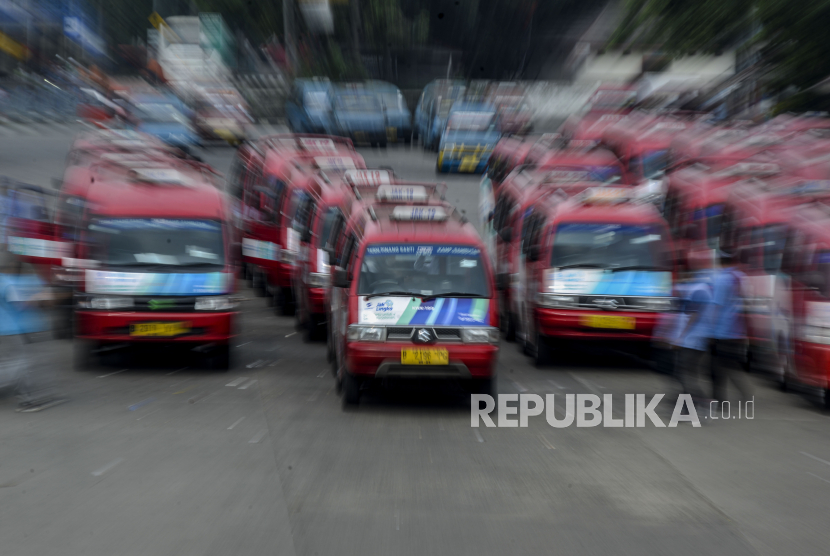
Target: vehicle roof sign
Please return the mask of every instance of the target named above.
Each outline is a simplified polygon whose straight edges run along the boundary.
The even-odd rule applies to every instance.
[[[324,170],[337,170],[344,171],[357,169],[353,159],[349,157],[315,157],[314,161],[319,169]]]
[[[629,200],[631,192],[628,188],[614,187],[594,187],[585,190],[579,199],[583,204],[616,204],[625,202]]]
[[[717,176],[760,176],[776,174],[780,172],[780,165],[770,163],[740,162],[716,173]]]
[[[171,168],[147,168],[137,167],[133,169],[137,180],[145,182],[156,183],[185,184],[185,178],[178,170]]]
[[[379,200],[387,201],[410,202],[426,202],[428,198],[427,190],[424,186],[416,185],[383,185],[379,187],[376,195]]]
[[[391,217],[393,220],[404,221],[443,221],[447,219],[448,215],[444,208],[439,206],[396,206],[393,211]]]
[[[336,147],[334,143],[331,139],[305,138],[300,138],[299,140],[301,145],[305,150],[319,152],[323,153],[328,152],[336,152]]]
[[[567,182],[590,181],[595,181],[590,179],[590,173],[587,171],[563,170],[554,170],[545,175],[545,182]]]
[[[149,160],[146,154],[142,153],[105,153],[101,155],[101,159],[114,162],[128,162]]]
[[[357,186],[375,186],[391,184],[392,182],[392,173],[386,170],[350,170],[345,173],[345,178],[347,182]]]
[[[145,147],[149,144],[147,142],[140,140],[119,139],[121,140],[113,140],[112,144],[119,147],[128,148],[140,148]]]

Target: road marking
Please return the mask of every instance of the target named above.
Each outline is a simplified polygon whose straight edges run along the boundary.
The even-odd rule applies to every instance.
[[[263,430],[259,432],[250,440],[249,439],[249,443],[259,443],[266,435],[268,431],[267,430]]]
[[[267,366],[269,367],[273,367],[275,366],[283,360],[277,360]]]
[[[433,464],[433,461],[431,455],[431,450],[428,446],[428,453],[430,464]]]
[[[242,347],[251,343],[253,342],[251,341],[235,346],[238,348]]]
[[[568,389],[564,386],[563,386],[552,380],[548,380],[548,382],[558,389]]]
[[[246,418],[243,416],[232,424],[231,426],[227,428],[227,430],[231,430],[234,428]]]
[[[129,412],[130,411],[134,411],[150,403],[156,399],[153,397],[151,397],[136,403],[128,407]]]
[[[174,375],[172,374],[177,374],[177,373],[182,371],[188,369],[188,367],[184,367],[184,368],[179,369],[175,371],[168,373],[167,372],[167,376]]]
[[[806,473],[825,482],[830,483],[830,480],[828,480],[824,478],[809,472]]]
[[[194,404],[206,398],[207,394],[203,392],[203,393],[192,397],[188,399],[188,403],[190,404]]]
[[[173,394],[176,395],[184,393],[194,388],[194,386],[190,386]]]
[[[818,457],[802,451],[800,453],[815,460],[823,463],[827,465],[830,465],[830,461],[825,460]]]
[[[484,441],[483,437],[481,435],[477,429],[473,429],[473,431],[479,443],[483,443]]]
[[[285,336],[285,338],[288,338],[296,334],[296,332],[293,332]]]
[[[551,449],[555,450],[555,447],[549,442],[541,435],[539,435],[539,438],[543,444],[544,445],[548,448],[546,449]]]
[[[419,439],[422,439],[422,433],[420,425],[418,428],[418,435]]]
[[[319,391],[320,390],[316,391],[309,397],[307,401],[310,402],[316,401],[319,395]]]
[[[396,530],[400,531],[400,519],[399,510],[395,510],[396,528]]]
[[[129,370],[130,369],[122,369],[122,370],[111,373],[104,375],[99,376],[96,378],[103,378],[111,376],[117,374],[122,373]]]
[[[519,383],[515,381],[512,381],[517,390],[521,393],[527,392],[527,389],[524,387]]]
[[[319,375],[318,373],[317,378],[323,378],[330,372],[327,370],[323,370]]]
[[[140,420],[157,412],[161,410],[161,408],[158,409],[145,415],[144,415],[141,417],[137,418],[137,420]]]
[[[276,344],[275,346],[274,346],[265,351],[271,352],[275,351],[278,347]]]
[[[258,360],[246,366],[246,368],[255,368],[260,367],[263,361],[262,360]]]
[[[118,458],[99,469],[90,473],[94,476],[100,476],[107,472],[125,460],[122,458]]]
[[[247,377],[240,377],[236,379],[225,385],[228,387],[233,387],[237,386],[249,378]]]
[[[257,381],[258,380],[254,379],[249,382],[238,388],[239,389],[247,389],[255,384]]]
[[[596,387],[586,380],[577,376],[572,372],[568,373],[578,382],[586,388],[592,393],[596,395],[600,396],[602,395]]]
[[[170,388],[174,387],[190,380],[191,380],[191,378],[187,378],[170,386]]]

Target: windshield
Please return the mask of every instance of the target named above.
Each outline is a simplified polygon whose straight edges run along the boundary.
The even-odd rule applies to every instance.
[[[140,104],[136,105],[141,120],[145,122],[162,123],[186,123],[187,119],[173,104],[165,103],[152,103],[148,104]]]
[[[630,165],[634,174],[641,178],[652,179],[665,170],[669,162],[669,150],[656,150],[647,152],[641,156],[632,158]]]
[[[420,296],[437,295],[451,293],[460,296],[472,296],[489,297],[489,290],[479,248],[475,247],[434,244],[377,244],[367,246],[361,267],[358,293],[362,295],[381,294],[388,292],[395,292],[400,295],[412,294]]]
[[[382,93],[381,96],[386,108],[390,110],[399,111],[404,109],[404,105],[402,95],[395,91],[389,91],[391,92]]]
[[[704,209],[699,209],[694,212],[694,221],[705,221],[706,242],[709,248],[717,249],[719,245],[723,218],[724,204],[713,204]]]
[[[666,270],[669,266],[666,239],[668,235],[661,225],[642,225],[587,223],[565,223],[558,226],[555,233],[551,264],[555,268],[583,266],[608,269],[635,267],[642,270],[655,269]]]
[[[492,112],[455,112],[450,115],[448,126],[450,128],[458,130],[481,131],[489,129],[493,122],[496,114]]]
[[[337,107],[342,110],[351,111],[380,111],[381,107],[379,101],[375,97],[367,95],[345,95],[337,98]]]
[[[304,101],[307,108],[321,110],[326,110],[328,103],[328,94],[324,91],[313,91],[304,93]]]
[[[94,259],[100,261],[102,265],[123,267],[152,265],[179,266],[224,266],[224,247],[222,229],[220,222],[204,220],[161,219],[94,219],[89,226],[91,250]]]
[[[437,115],[442,118],[447,117],[455,100],[451,99],[442,99],[437,108]]]
[[[608,183],[613,183],[621,181],[622,177],[622,168],[618,166],[566,165],[568,166],[558,166],[546,167],[545,170],[550,170],[547,180],[553,181],[564,178],[572,180],[588,181]]]

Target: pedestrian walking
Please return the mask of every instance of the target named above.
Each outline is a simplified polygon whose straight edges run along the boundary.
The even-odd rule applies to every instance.
[[[689,253],[690,265],[693,271],[679,289],[681,296],[675,343],[677,347],[678,378],[684,393],[691,395],[696,406],[703,407],[710,401],[701,386],[701,372],[709,347],[710,317],[713,292],[711,277],[712,258],[703,253]]]
[[[748,347],[742,292],[743,273],[736,268],[733,254],[725,251],[719,251],[720,268],[714,272],[711,326],[712,352],[712,363],[711,368],[713,397],[721,402],[728,399],[727,387],[730,382],[738,389],[742,400],[748,400],[751,394],[749,382],[743,371],[743,366],[746,361]]]
[[[54,370],[39,363],[39,355],[43,350],[45,344],[51,337],[44,308],[52,302],[52,295],[28,265],[24,265],[17,257],[3,249],[0,253],[0,381],[15,390],[19,401],[19,411],[38,411],[65,401],[65,399],[55,395],[53,378]]]

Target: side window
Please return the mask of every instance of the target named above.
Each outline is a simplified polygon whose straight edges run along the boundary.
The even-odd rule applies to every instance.
[[[523,254],[527,254],[528,245],[529,245],[528,241],[529,233],[535,219],[535,215],[533,213],[533,207],[530,207],[525,214],[523,218],[521,234],[521,251]]]
[[[356,241],[353,234],[350,234],[347,238],[343,251],[342,256],[338,262],[342,263],[341,266],[348,271],[350,271],[352,266],[352,259],[355,251]]]
[[[532,228],[530,229],[528,241],[528,248],[535,246],[540,246],[541,232],[544,228],[544,219],[540,216],[538,216],[534,219]]]
[[[294,216],[292,225],[294,230],[298,232],[302,236],[310,225],[315,205],[314,200],[309,196],[305,195],[298,206]]]

